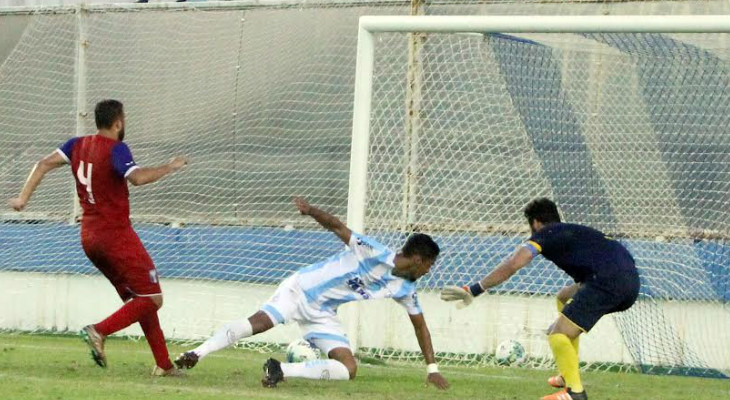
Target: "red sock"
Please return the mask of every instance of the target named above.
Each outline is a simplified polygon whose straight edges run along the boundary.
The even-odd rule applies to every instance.
[[[95,329],[102,335],[107,336],[120,330],[140,320],[145,315],[151,313],[156,313],[157,306],[150,298],[144,297],[135,297],[110,316],[101,322],[95,325]]]
[[[173,364],[171,363],[163,332],[160,326],[157,311],[143,316],[139,321],[152,352],[156,362],[157,366],[165,370],[173,368]]]

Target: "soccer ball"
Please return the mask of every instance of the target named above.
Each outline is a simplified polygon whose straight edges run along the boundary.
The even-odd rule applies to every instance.
[[[526,360],[526,352],[522,344],[514,340],[507,340],[500,343],[497,348],[495,353],[495,357],[498,364],[507,366],[510,365],[516,365],[520,364]]]
[[[304,362],[319,359],[319,350],[311,345],[309,342],[303,339],[298,339],[288,344],[286,351],[286,358],[287,362],[291,363],[298,362]]]

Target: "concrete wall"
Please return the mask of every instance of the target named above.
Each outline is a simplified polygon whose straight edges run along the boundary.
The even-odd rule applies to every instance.
[[[556,316],[554,298],[541,296],[486,295],[466,310],[459,310],[440,300],[436,292],[423,292],[420,297],[426,318],[432,333],[435,350],[439,352],[478,354],[491,354],[501,341],[514,338],[523,344],[531,357],[551,357],[545,338],[545,330]],[[73,275],[55,275],[32,273],[0,272],[0,329],[75,331],[90,323],[98,322],[122,304],[105,278]],[[273,292],[274,286],[220,282],[162,279],[165,303],[160,313],[161,323],[169,339],[205,339],[228,321],[248,316],[258,310]],[[730,350],[723,332],[730,331],[729,310],[720,304],[684,303],[664,303],[657,305],[673,329],[688,341],[684,346],[686,352],[694,352],[702,358],[706,367],[730,369]],[[405,311],[392,300],[349,303],[339,309],[339,316],[350,338],[357,347],[418,351],[418,345]],[[632,338],[632,332],[622,335],[618,327],[619,319],[608,315],[581,341],[581,360],[591,363],[634,363],[626,342]],[[296,325],[291,324],[249,339],[254,342],[287,343],[301,335]],[[637,314],[625,313],[618,318],[627,318],[648,336],[656,338],[666,334],[666,326],[651,324],[649,320],[637,320],[646,304],[635,305]],[[141,335],[141,329],[136,324],[124,330],[121,334]],[[670,343],[641,343],[649,353],[652,346],[670,345]],[[705,328],[710,321],[714,327],[710,332]]]

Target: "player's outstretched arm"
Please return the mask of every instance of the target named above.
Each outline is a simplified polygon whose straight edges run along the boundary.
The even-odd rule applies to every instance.
[[[513,255],[505,260],[495,269],[482,280],[471,285],[466,285],[462,287],[456,287],[444,288],[441,292],[441,299],[445,301],[459,301],[456,308],[462,308],[471,304],[474,298],[489,289],[500,284],[508,279],[520,269],[529,264],[533,257],[533,253],[528,249],[524,247],[520,247]]]
[[[301,214],[310,216],[326,229],[330,230],[346,244],[349,244],[352,233],[350,229],[336,217],[324,211],[312,206],[302,197],[296,197],[292,200]]]
[[[22,211],[26,206],[35,190],[42,180],[46,173],[50,171],[66,164],[66,160],[56,151],[36,163],[28,177],[19,196],[10,200],[9,203],[12,208],[17,211]]]
[[[438,371],[438,367],[436,363],[430,333],[424,318],[423,314],[409,315],[410,319],[413,325],[418,342],[427,365],[427,382],[433,384],[440,389],[446,389],[450,386],[448,382]]]
[[[139,186],[149,184],[157,181],[167,175],[177,171],[184,167],[188,162],[187,157],[175,157],[166,164],[156,167],[144,167],[133,170],[126,178],[135,186]]]

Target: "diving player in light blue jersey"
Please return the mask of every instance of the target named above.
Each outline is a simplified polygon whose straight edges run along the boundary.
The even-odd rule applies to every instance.
[[[296,321],[304,333],[304,338],[328,356],[329,360],[319,360],[302,363],[281,363],[274,359],[268,359],[264,365],[265,375],[261,383],[267,387],[274,387],[285,378],[294,378],[345,380],[355,378],[357,367],[349,342],[336,315],[338,306],[353,301],[384,298],[392,298],[404,307],[408,313],[427,365],[427,381],[444,390],[450,385],[438,371],[429,331],[417,298],[415,281],[429,271],[439,254],[440,248],[427,234],[414,234],[409,237],[401,250],[397,253],[369,237],[354,233],[337,218],[311,205],[302,198],[295,198],[294,203],[301,214],[308,215],[343,241],[350,249],[321,262],[302,269],[285,279],[262,309],[246,319],[229,323],[197,348],[180,355],[174,363],[180,368],[192,368],[209,353],[225,348],[241,339],[264,332],[279,324]]]

